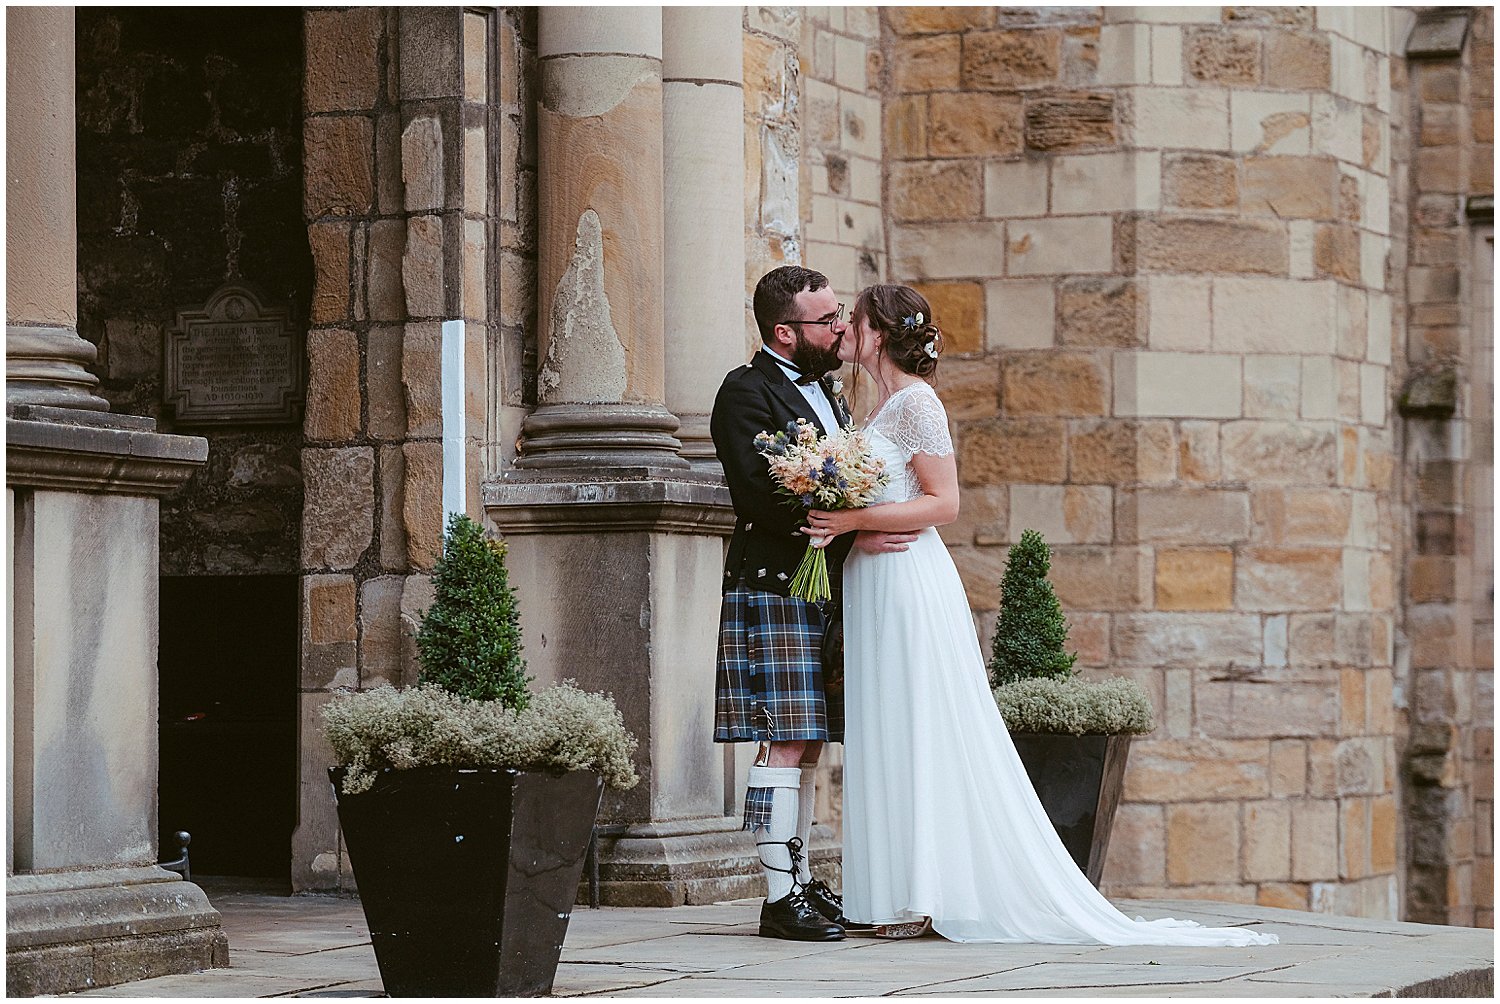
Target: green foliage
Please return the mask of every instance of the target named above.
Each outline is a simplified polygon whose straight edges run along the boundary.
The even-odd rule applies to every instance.
[[[524,710],[514,710],[497,701],[470,699],[427,684],[399,691],[385,685],[370,691],[338,695],[323,707],[323,729],[339,763],[348,768],[342,788],[347,795],[369,790],[377,771],[387,768],[402,770],[425,766],[494,767],[527,770],[594,770],[614,789],[631,789],[639,780],[631,761],[638,742],[625,728],[622,715],[607,695],[584,692],[569,680],[539,693]]]
[[[1025,530],[1019,542],[1011,548],[1001,586],[1000,612],[993,637],[993,654],[990,665],[992,683],[997,686],[1031,678],[1071,678],[1077,654],[1064,652],[1068,628],[1059,603],[1047,577],[1050,566],[1050,552],[1041,534],[1032,530]]]
[[[1147,734],[1154,729],[1154,712],[1149,697],[1134,680],[1120,677],[1100,682],[1071,677],[1025,679],[1000,685],[994,689],[994,697],[1007,727],[1013,732],[1084,734]]]
[[[451,693],[476,700],[497,701],[508,709],[525,709],[529,696],[518,609],[505,564],[506,544],[486,538],[480,525],[462,513],[453,513],[447,523],[443,553],[436,565],[434,580],[436,601],[425,614],[416,639],[422,668],[420,678]]]

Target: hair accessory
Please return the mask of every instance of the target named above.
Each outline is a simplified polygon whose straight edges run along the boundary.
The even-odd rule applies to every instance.
[[[939,352],[937,345],[936,337],[926,343],[923,350],[926,355],[935,360],[938,358]]]
[[[922,312],[918,312],[914,315],[909,316],[902,318],[902,327],[908,332],[913,330],[924,323],[924,317]]]

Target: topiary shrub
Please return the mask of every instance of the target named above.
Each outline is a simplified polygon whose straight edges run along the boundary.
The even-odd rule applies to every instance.
[[[528,706],[530,678],[525,674],[519,613],[505,564],[506,544],[487,538],[482,528],[465,514],[452,513],[447,523],[443,553],[435,566],[435,603],[424,615],[416,640],[421,664],[420,681],[472,700],[498,701],[506,708],[521,710]]]
[[[1011,548],[1001,586],[1001,606],[993,637],[993,652],[990,666],[992,683],[997,686],[1025,679],[1042,678],[1069,679],[1078,655],[1064,651],[1068,628],[1059,603],[1047,576],[1050,569],[1050,552],[1041,534],[1033,530],[1025,530],[1019,542]]]

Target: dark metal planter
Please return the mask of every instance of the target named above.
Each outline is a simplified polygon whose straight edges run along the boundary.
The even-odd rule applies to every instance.
[[[371,790],[355,795],[342,794],[343,768],[329,770],[337,793],[339,817],[386,992],[393,997],[463,997],[542,996],[550,993],[602,793],[601,776],[584,770],[555,775],[511,770],[433,767],[381,772]]]
[[[1120,798],[1131,735],[1085,735],[1014,733],[1010,735],[1042,804],[1069,853],[1094,886],[1099,887],[1113,819]]]

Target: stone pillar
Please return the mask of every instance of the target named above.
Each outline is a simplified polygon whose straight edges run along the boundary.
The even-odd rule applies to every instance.
[[[538,111],[539,177],[539,327],[537,409],[523,424],[523,455],[516,465],[535,468],[633,464],[682,467],[676,419],[666,410],[662,328],[662,35],[659,8],[554,8],[542,12],[539,28],[541,98]]]
[[[745,278],[744,245],[737,238],[744,230],[744,180],[742,14],[738,7],[663,7],[663,107],[665,218],[665,296],[666,404],[682,423],[678,433],[685,455],[694,466],[716,466],[708,425],[714,397],[725,373],[743,362],[743,302],[737,294]]]
[[[93,393],[99,379],[83,368],[95,360],[96,348],[77,334],[74,100],[74,15],[71,6],[7,9],[7,210],[6,214],[7,402],[108,411],[107,403]]]
[[[94,348],[75,334],[77,281],[74,220],[73,13],[70,7],[8,10],[7,421],[7,513],[10,538],[7,772],[7,993],[14,995],[50,994],[227,964],[227,945],[217,914],[199,888],[156,866],[158,502],[207,459],[206,439],[156,434],[153,419],[109,414],[82,364],[94,360]]]
[[[643,782],[629,793],[607,793],[601,813],[601,875],[606,903],[665,906],[746,896],[755,891],[755,850],[731,806],[734,761],[712,743],[714,664],[724,537],[734,524],[727,488],[717,472],[691,470],[678,452],[677,421],[664,406],[661,9],[541,9],[540,13],[538,409],[523,424],[523,450],[515,465],[484,485],[485,514],[509,541],[510,578],[517,590],[530,670],[540,687],[570,677],[586,688],[611,692],[641,746],[636,760]],[[713,202],[695,186],[682,194],[701,206]],[[736,275],[728,299],[736,301],[742,280]]]

